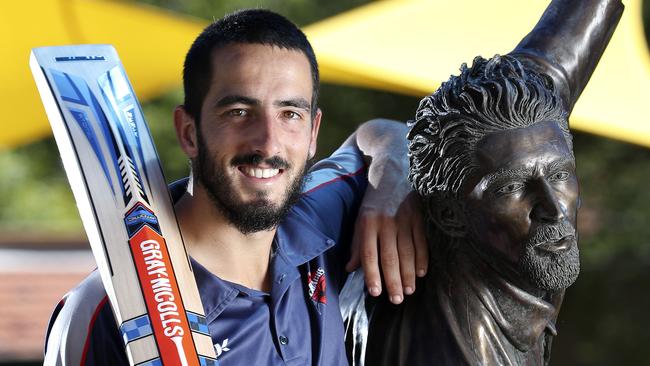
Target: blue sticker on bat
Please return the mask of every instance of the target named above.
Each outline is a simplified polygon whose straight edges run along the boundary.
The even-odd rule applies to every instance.
[[[133,194],[133,190],[137,190],[138,195],[146,202],[150,203],[144,189],[140,171],[134,161],[137,157],[144,169],[144,158],[134,118],[128,119],[134,116],[135,108],[135,99],[132,95],[129,85],[120,67],[117,66],[98,78],[98,82],[110,114],[117,122],[117,128],[124,147],[123,155],[120,156],[119,162],[123,185],[125,192],[125,204],[128,205]],[[130,115],[123,111],[131,111]],[[145,169],[145,177],[147,178]]]
[[[54,84],[56,85],[60,95],[64,102],[62,107],[67,108],[83,132],[92,148],[101,166],[109,186],[114,195],[114,189],[107,163],[102,153],[98,138],[94,128],[95,123],[92,118],[81,108],[89,107],[99,124],[108,148],[110,156],[115,160],[115,143],[111,141],[113,136],[111,131],[107,131],[105,127],[105,117],[101,111],[97,109],[96,100],[90,91],[84,80],[73,75],[55,70],[50,70]],[[114,163],[115,172],[119,171],[116,163]],[[93,101],[92,105],[88,105],[88,100]],[[70,104],[78,105],[78,107],[74,107]]]
[[[186,311],[187,318],[192,331],[198,332],[209,336],[210,335],[208,326],[207,321],[205,317],[195,313],[188,311]]]
[[[123,340],[125,345],[134,340],[148,336],[153,334],[151,323],[148,315],[142,315],[142,316],[129,320],[123,323],[120,327],[120,332],[121,330]]]
[[[117,156],[119,151],[118,143],[106,117],[97,99],[93,94],[90,94],[91,103],[91,107],[99,123],[101,129],[112,160],[116,175],[120,177],[120,169]],[[124,185],[120,184],[121,191],[123,196],[125,195]],[[120,181],[119,177],[118,181]]]
[[[160,358],[154,358],[156,359],[149,360],[142,363],[137,364],[136,366],[163,366],[162,362]]]
[[[55,57],[55,60],[58,62],[82,61],[104,61],[106,57],[102,56],[63,56],[59,57]]]
[[[209,358],[199,355],[199,359],[200,363],[201,366],[218,366],[221,364],[215,359]]]
[[[80,91],[78,87],[74,85],[74,81],[72,79],[68,74],[55,70],[51,70],[53,80],[56,85],[58,90],[61,97],[64,101],[72,102],[78,104],[85,105],[89,105],[86,101],[82,96]],[[85,84],[82,79],[81,82]]]
[[[100,163],[102,169],[112,191],[113,190],[107,164],[102,153],[101,152],[97,137],[87,116],[85,112],[71,108],[69,108],[70,113],[72,114],[75,120],[84,133],[96,156]]]
[[[146,225],[150,227],[160,235],[162,235],[160,229],[159,223],[157,218],[153,212],[142,204],[143,203],[138,202],[125,216],[124,220],[127,230],[129,238],[133,237],[142,227]]]

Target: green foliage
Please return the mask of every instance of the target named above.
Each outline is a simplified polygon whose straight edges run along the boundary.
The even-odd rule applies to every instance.
[[[183,97],[182,90],[178,89],[155,100],[146,103],[142,105],[143,110],[156,146],[159,157],[162,163],[165,176],[168,182],[172,182],[186,176],[189,171],[189,163],[183,154],[177,141],[173,123],[173,111],[176,106],[182,103]]]
[[[581,238],[583,257],[587,264],[599,265],[618,252],[634,250],[643,251],[650,243],[650,228],[647,224],[650,220],[650,192],[645,185],[650,177],[650,149],[644,148],[585,134],[575,134],[575,150],[583,202],[580,215],[587,214],[591,222],[584,222],[591,227]]]
[[[23,232],[28,233],[41,232],[46,233],[58,232],[62,233],[73,232],[78,232],[82,230],[76,206],[65,175],[53,137],[39,142],[12,150],[0,151],[0,169],[3,173],[0,177],[0,197],[2,201],[0,208],[0,232]]]

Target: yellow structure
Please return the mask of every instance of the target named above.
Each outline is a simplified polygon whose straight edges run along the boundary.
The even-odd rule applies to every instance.
[[[308,26],[305,30],[317,53],[323,81],[375,88],[418,96],[430,94],[451,74],[456,74],[461,63],[470,62],[475,55],[488,57],[509,52],[538,20],[548,2],[541,0],[386,0],[370,4]],[[3,113],[3,127],[0,131],[0,149],[18,145],[49,135],[50,130],[28,67],[29,51],[32,47],[84,43],[112,43],[118,50],[138,97],[145,100],[180,85],[183,56],[206,22],[138,4],[100,0],[37,0],[28,2],[8,1],[0,3],[0,47],[3,56],[0,71],[0,107]],[[650,147],[650,118],[644,109],[650,84],[650,57],[643,32],[640,0],[630,0],[612,40],[589,84],[575,108],[571,122],[573,128]]]
[[[151,7],[121,2],[82,0],[34,0],[30,1],[0,1],[0,49],[2,53],[0,69],[0,109],[2,113],[2,127],[0,131],[0,149],[20,145],[52,134],[29,68],[29,58],[31,47],[89,43],[112,43],[118,52],[138,97],[142,101],[156,96],[180,85],[182,65],[185,53],[196,36],[205,26],[204,22]]]
[[[419,96],[430,94],[452,74],[457,74],[462,61],[470,64],[474,56],[480,55],[488,57],[509,52],[535,25],[549,1],[541,0],[498,0],[494,1],[474,0],[415,0],[407,1],[393,0],[373,3],[308,26],[306,30],[314,46],[321,65],[322,79],[328,81],[377,88]],[[572,128],[650,147],[650,114],[646,110],[650,86],[650,56],[644,34],[641,12],[641,0],[624,1],[626,9],[612,39],[587,87],[576,105],[571,118]]]

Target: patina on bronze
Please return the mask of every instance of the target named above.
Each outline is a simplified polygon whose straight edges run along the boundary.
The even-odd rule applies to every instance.
[[[400,306],[391,305],[386,299],[368,300],[365,307],[369,314],[368,337],[358,336],[365,320],[357,314],[352,320],[356,335],[353,363],[371,365],[544,365],[549,363],[551,342],[557,333],[555,324],[565,290],[578,277],[579,265],[576,224],[579,195],[568,115],[591,75],[611,36],[624,7],[619,0],[557,0],[552,2],[533,31],[510,54],[486,60],[478,56],[470,68],[463,64],[460,76],[453,76],[432,95],[422,100],[408,135],[411,165],[410,179],[423,200],[429,227],[432,271],[417,285],[418,290]]]

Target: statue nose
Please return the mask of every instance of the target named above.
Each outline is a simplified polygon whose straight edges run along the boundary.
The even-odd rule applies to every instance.
[[[566,218],[566,210],[556,192],[546,179],[542,178],[536,188],[536,199],[535,204],[531,212],[531,219],[542,222],[552,223],[561,221]]]

